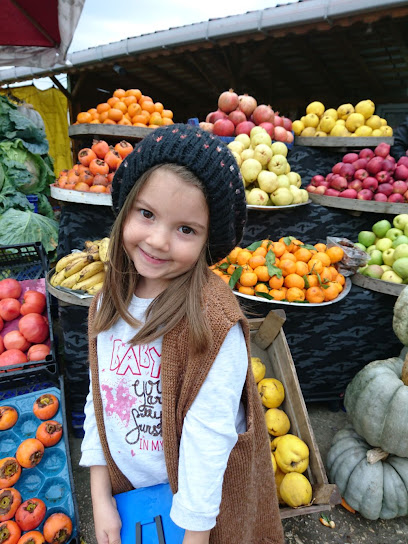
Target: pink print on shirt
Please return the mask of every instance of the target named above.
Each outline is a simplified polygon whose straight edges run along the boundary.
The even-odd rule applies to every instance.
[[[101,388],[104,398],[105,413],[108,418],[114,418],[113,424],[120,433],[124,432],[124,440],[128,445],[135,446],[140,450],[163,451],[162,432],[162,393],[160,376],[161,368],[161,355],[154,346],[146,345],[133,346],[111,336],[112,348],[110,363],[108,383],[101,384]],[[130,453],[135,456],[133,448]]]

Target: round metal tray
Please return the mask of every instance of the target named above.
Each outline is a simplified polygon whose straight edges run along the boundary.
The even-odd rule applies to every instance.
[[[110,194],[104,193],[92,193],[80,191],[65,189],[59,187],[51,186],[51,197],[57,200],[65,202],[70,202],[94,205],[107,206],[112,207],[112,198]]]
[[[407,285],[405,284],[398,284],[382,280],[381,279],[371,278],[359,273],[355,273],[351,279],[353,284],[354,284],[367,289],[385,294],[391,295],[397,297]]]
[[[94,297],[90,295],[84,295],[68,289],[63,288],[55,287],[50,284],[50,278],[54,275],[55,269],[51,269],[47,274],[46,279],[46,283],[48,292],[53,296],[59,300],[67,304],[72,305],[82,306],[89,307]]]

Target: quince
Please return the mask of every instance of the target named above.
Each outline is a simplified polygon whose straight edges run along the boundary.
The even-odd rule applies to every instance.
[[[290,434],[284,434],[286,435],[276,437],[271,444],[271,449],[275,456],[276,461],[280,469],[286,473],[293,472],[304,473],[309,464],[309,449],[306,443],[297,436]]]
[[[381,126],[386,126],[387,124],[387,123],[386,119],[382,118],[380,118],[381,122]]]
[[[381,127],[381,118],[377,115],[373,115],[366,120],[366,125],[373,129],[373,130],[378,129]]]
[[[281,482],[279,490],[282,499],[288,506],[297,507],[309,505],[312,499],[312,488],[310,482],[304,475],[296,473],[291,473],[285,475]]]
[[[371,136],[375,137],[379,137],[383,136],[381,129],[374,129],[371,135]]]
[[[298,120],[297,120],[293,122],[292,127],[293,130],[296,136],[299,136],[304,129],[305,127],[302,121]]]
[[[303,137],[311,137],[315,136],[316,130],[315,128],[311,127],[307,127],[301,132],[300,136]]]
[[[259,357],[251,357],[251,364],[252,370],[255,380],[256,383],[260,382],[264,377],[266,372],[266,366],[264,365]]]
[[[327,135],[334,127],[336,122],[334,118],[330,116],[324,115],[321,120],[320,123],[320,130],[326,133]]]
[[[375,110],[375,106],[372,100],[368,99],[366,100],[360,101],[355,107],[355,111],[356,113],[360,113],[365,117],[363,118],[367,119],[373,115]]]
[[[372,132],[373,132],[372,128],[366,125],[362,125],[355,130],[354,135],[360,137],[365,137],[372,136]]]
[[[352,104],[348,103],[346,104],[342,104],[337,110],[338,118],[346,120],[350,114],[354,113],[354,108]]]
[[[319,122],[319,118],[316,114],[312,113],[310,113],[305,116],[305,119],[304,123],[305,127],[311,127],[315,128],[318,126]]]
[[[386,125],[384,126],[382,126],[380,130],[382,131],[382,135],[388,137],[393,136],[393,130],[390,126]]]
[[[275,475],[278,467],[277,466],[277,464],[273,453],[271,451],[271,457],[272,465],[274,473]]]
[[[336,125],[340,125],[345,126],[346,121],[343,119],[337,119],[335,123]]]
[[[317,137],[326,137],[329,135],[325,132],[321,131],[316,131],[314,136]]]
[[[364,116],[360,113],[351,113],[346,120],[346,128],[351,132],[355,132],[360,126],[364,125],[365,121],[365,120]]]
[[[343,137],[349,136],[350,134],[346,127],[340,124],[336,124],[330,133],[330,136]]]
[[[277,493],[278,503],[284,505],[285,503],[282,498],[280,492],[280,486],[285,476],[285,472],[284,474],[277,466],[277,470],[275,472],[275,480]]]
[[[279,407],[282,403],[285,397],[285,393],[283,385],[279,380],[272,378],[263,378],[258,384],[258,391],[261,397],[262,404],[268,408],[275,408]]]
[[[330,108],[326,110],[323,115],[332,117],[335,121],[338,119],[338,115],[337,110],[333,108]]]
[[[307,106],[306,111],[307,114],[314,114],[320,117],[322,116],[325,110],[325,106],[320,102],[318,101],[314,101]]]
[[[270,408],[265,413],[265,420],[268,431],[270,435],[277,436],[282,436],[288,433],[290,426],[290,421],[286,413],[282,410],[278,408]]]

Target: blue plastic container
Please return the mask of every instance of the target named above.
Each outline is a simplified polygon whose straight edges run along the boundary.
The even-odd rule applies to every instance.
[[[34,205],[34,213],[38,213],[38,199],[37,195],[32,194],[30,195],[26,195],[27,200],[32,204]]]

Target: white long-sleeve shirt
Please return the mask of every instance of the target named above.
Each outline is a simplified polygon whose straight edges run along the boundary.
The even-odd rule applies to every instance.
[[[246,428],[244,409],[240,400],[248,366],[246,345],[241,327],[238,323],[229,332],[214,362],[208,375],[184,420],[180,446],[178,491],[173,498],[171,517],[176,524],[185,529],[196,531],[208,530],[215,526],[221,500],[223,478],[230,452],[236,443],[239,433],[245,432]],[[168,482],[161,429],[161,358],[162,338],[147,345],[132,346],[128,343],[136,331],[123,320],[119,320],[111,329],[98,335],[97,346],[99,376],[105,428],[111,454],[118,467],[135,488],[145,487]],[[91,384],[85,407],[84,437],[81,448],[80,466],[106,465],[95,419]],[[129,310],[136,319],[144,320],[145,312],[152,300],[133,297]]]

